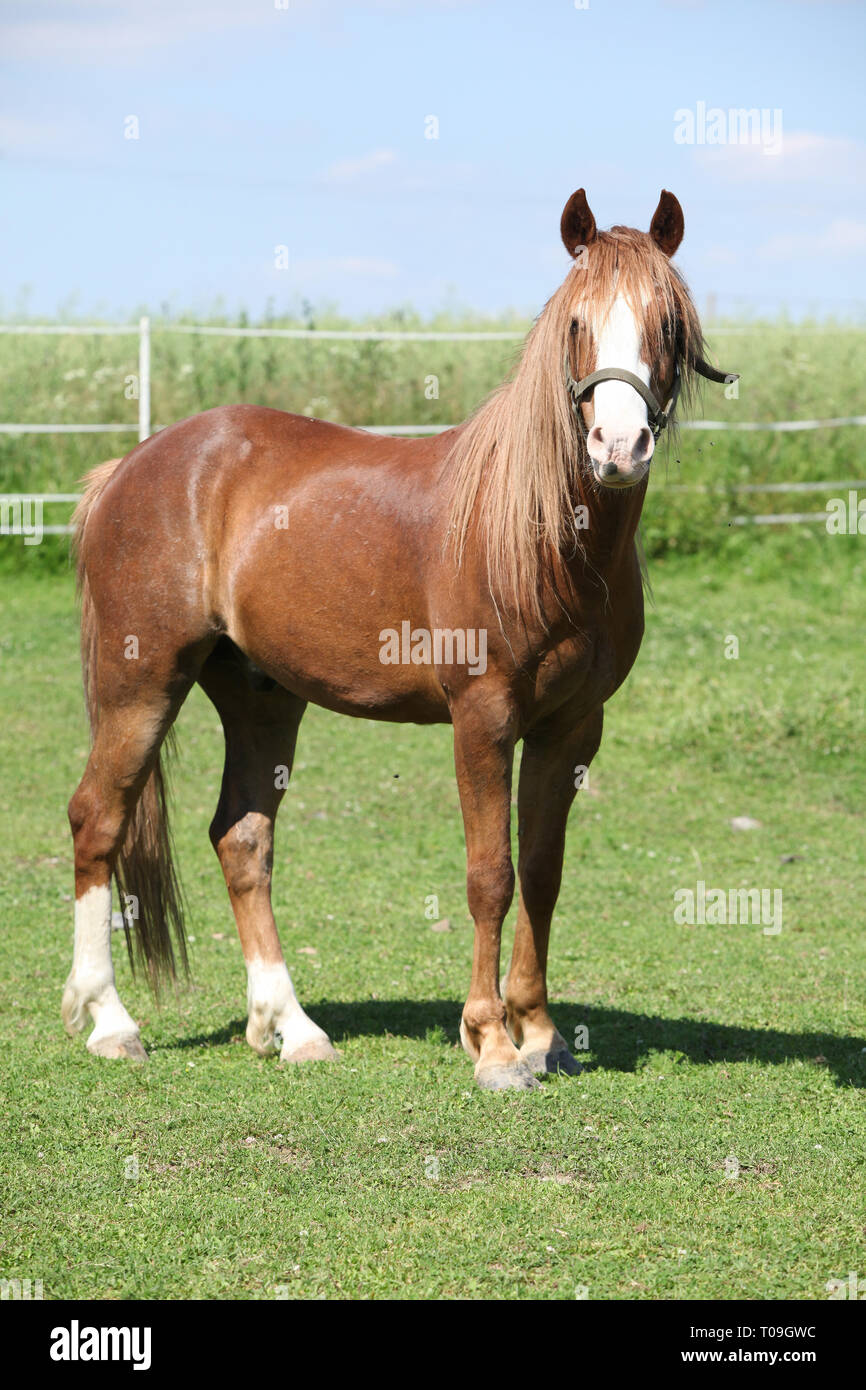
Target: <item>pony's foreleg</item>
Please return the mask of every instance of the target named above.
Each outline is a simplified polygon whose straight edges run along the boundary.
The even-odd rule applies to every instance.
[[[460,1035],[463,1046],[475,1062],[475,1078],[481,1086],[491,1089],[530,1089],[537,1084],[530,1070],[522,1063],[505,1027],[506,1010],[499,991],[501,928],[512,899],[514,882],[510,843],[510,796],[514,741],[514,716],[507,699],[499,692],[474,687],[453,708],[455,763],[466,837],[468,905],[476,927],[471,987],[462,1015]]]
[[[511,963],[504,987],[509,1031],[520,1049],[520,1059],[531,1071],[576,1073],[579,1068],[548,1012],[546,976],[551,919],[560,888],[567,817],[578,786],[600,743],[602,728],[602,707],[569,728],[569,719],[560,714],[555,722],[531,731],[525,738],[518,789],[519,883],[519,908]]]
[[[308,1017],[297,999],[282,950],[271,905],[274,822],[292,765],[298,726],[306,704],[280,689],[262,693],[242,689],[243,673],[225,668],[218,672],[204,672],[201,681],[220,712],[225,732],[226,754],[220,800],[209,832],[226,880],[247,968],[248,1002],[247,1042],[263,1056],[272,1051],[279,1037],[282,1061],[331,1060],[337,1056],[325,1032]]]

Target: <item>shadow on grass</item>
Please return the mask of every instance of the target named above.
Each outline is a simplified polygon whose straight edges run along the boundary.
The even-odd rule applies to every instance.
[[[795,1059],[831,1069],[838,1085],[866,1088],[866,1038],[842,1036],[826,1032],[787,1032],[636,1013],[608,1008],[553,1003],[551,1010],[555,1021],[566,1040],[573,1040],[577,1027],[587,1028],[591,1059],[588,1067],[634,1072],[651,1052],[673,1052],[696,1064],[755,1062],[778,1065]],[[404,1000],[324,1001],[308,1005],[308,1012],[336,1043],[350,1037],[389,1035],[424,1039],[431,1030],[440,1029],[450,1041],[456,1041],[462,1003],[452,1000]],[[180,1048],[227,1043],[245,1032],[246,1020],[235,1020],[225,1028],[179,1040],[173,1046]]]

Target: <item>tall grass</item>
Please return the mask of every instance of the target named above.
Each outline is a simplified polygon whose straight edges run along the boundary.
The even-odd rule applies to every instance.
[[[219,404],[246,401],[353,425],[447,425],[465,418],[507,374],[520,351],[521,342],[365,342],[228,338],[171,334],[166,320],[153,323],[152,418],[154,429]],[[735,494],[738,483],[855,479],[866,471],[866,439],[856,426],[794,434],[687,431],[662,447],[644,514],[645,539],[649,554],[714,549],[735,514],[823,509],[824,495]],[[721,387],[707,386],[703,397],[706,417],[726,422],[844,416],[863,412],[862,382],[866,373],[866,333],[854,327],[779,323],[720,324],[725,333],[707,333],[718,364],[741,373],[738,400],[727,400]],[[137,421],[137,406],[129,391],[138,366],[135,336],[0,336],[0,417],[7,422],[91,423]],[[104,458],[133,447],[135,432],[128,435],[0,436],[0,492],[74,491],[83,472]],[[429,322],[404,309],[374,323],[351,323],[332,313],[304,320],[269,319],[266,326],[524,331],[526,320],[441,315]],[[0,538],[0,568],[65,564],[65,542],[24,548],[19,539]],[[45,521],[65,522],[70,508],[56,505]],[[247,326],[245,315],[238,320],[211,317],[210,325]],[[705,493],[679,490],[696,484],[713,490]]]

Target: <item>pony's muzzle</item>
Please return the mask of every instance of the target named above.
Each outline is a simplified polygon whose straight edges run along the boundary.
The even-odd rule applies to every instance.
[[[626,430],[614,431],[597,424],[589,432],[587,438],[587,448],[597,480],[606,487],[624,487],[633,486],[645,477],[653,454],[655,441],[651,429],[646,425]]]

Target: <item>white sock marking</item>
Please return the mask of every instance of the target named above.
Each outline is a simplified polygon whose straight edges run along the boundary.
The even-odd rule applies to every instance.
[[[272,1040],[273,1034],[278,1033],[282,1040],[281,1055],[286,1056],[305,1044],[321,1040],[327,1041],[327,1035],[305,1013],[298,1000],[285,962],[268,963],[258,959],[247,961],[248,979],[248,1039],[255,1047],[266,1047]]]
[[[72,970],[67,982],[63,1013],[69,1012],[70,1018],[81,1017],[86,1008],[96,1024],[87,1045],[110,1036],[139,1036],[139,1029],[121,1002],[116,987],[111,951],[111,890],[109,885],[91,887],[75,903],[74,949]]]

